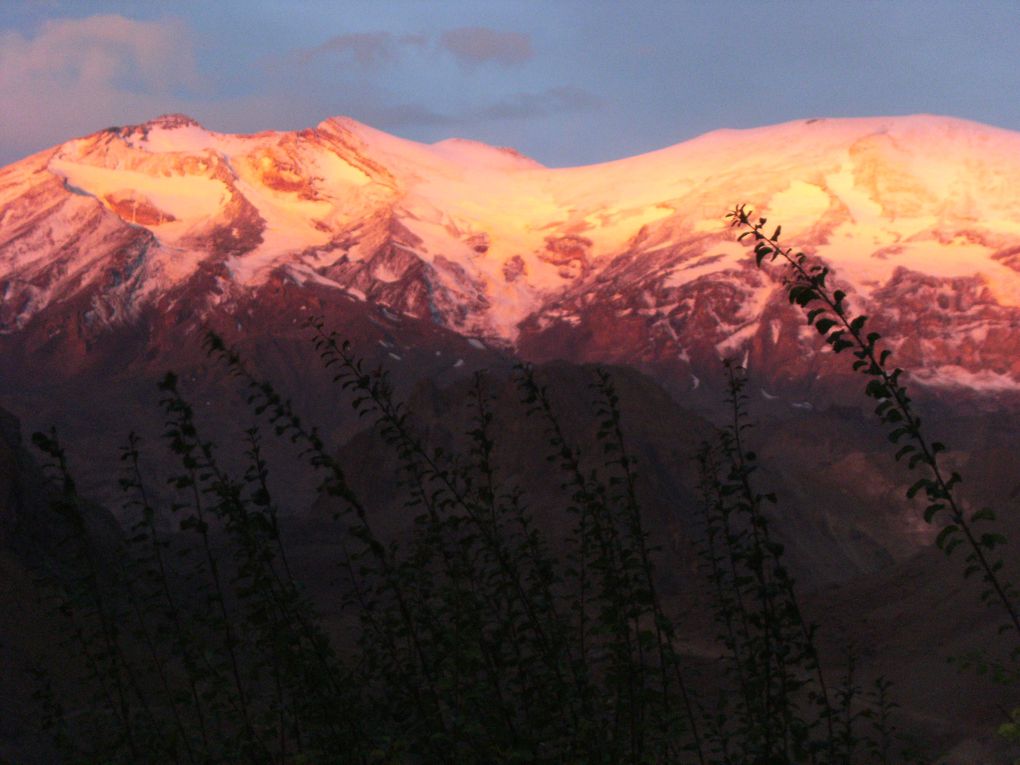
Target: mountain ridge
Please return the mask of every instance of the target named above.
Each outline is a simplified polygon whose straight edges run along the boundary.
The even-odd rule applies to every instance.
[[[1020,271],[1020,153],[1020,135],[932,117],[804,121],[746,131],[720,131],[651,154],[588,167],[550,170],[510,151],[455,139],[428,146],[392,137],[349,119],[331,119],[309,130],[236,136],[212,133],[183,115],[168,115],[140,125],[101,131],[0,169],[0,398],[32,430],[57,425],[83,492],[117,511],[124,499],[111,480],[122,468],[118,447],[127,427],[146,435],[151,456],[166,425],[154,383],[170,368],[177,372],[202,428],[229,453],[241,428],[258,422],[235,383],[202,349],[202,332],[211,326],[345,456],[386,523],[400,525],[405,508],[364,427],[316,356],[300,323],[314,314],[351,343],[367,369],[384,368],[424,434],[444,445],[465,430],[467,377],[484,368],[506,391],[498,432],[538,502],[561,486],[537,476],[542,457],[519,432],[531,426],[516,408],[510,370],[517,359],[567,362],[537,367],[544,380],[560,381],[565,410],[582,435],[595,427],[586,408],[587,362],[609,364],[622,396],[625,426],[652,496],[649,535],[672,553],[689,549],[696,534],[692,449],[705,436],[722,398],[720,356],[733,356],[750,368],[751,448],[761,456],[761,485],[783,499],[775,528],[803,587],[839,581],[858,605],[841,607],[828,589],[809,598],[823,621],[834,620],[833,654],[847,635],[861,634],[864,647],[894,643],[888,660],[865,655],[865,670],[903,677],[914,725],[948,745],[987,727],[993,700],[955,672],[934,672],[917,651],[916,632],[951,597],[967,595],[970,609],[939,623],[939,640],[965,649],[996,626],[934,550],[916,555],[935,532],[901,498],[914,478],[893,462],[865,412],[835,404],[834,388],[860,407],[862,380],[848,374],[850,359],[833,357],[787,298],[780,270],[757,267],[722,219],[728,207],[745,200],[782,227],[788,240],[825,259],[855,311],[866,312],[922,390],[945,398],[916,401],[928,425],[953,448],[945,457],[964,474],[974,509],[1017,495],[1013,454],[1018,409],[1003,412],[1020,387],[1020,315],[1014,274]],[[328,581],[335,562],[317,534],[329,510],[285,440],[267,438],[266,449],[286,517],[310,539],[301,549],[313,584]],[[681,588],[694,557],[678,554],[664,576]],[[964,394],[980,396],[990,409],[958,416]]]
[[[646,364],[692,389],[723,354],[743,358],[761,369],[769,386],[809,381],[832,374],[812,334],[785,305],[780,273],[758,271],[724,224],[723,213],[737,201],[749,201],[782,225],[790,240],[825,259],[857,309],[883,318],[885,332],[921,384],[998,393],[1020,388],[1020,134],[952,118],[927,116],[805,120],[746,130],[719,130],[648,154],[577,168],[546,168],[516,152],[458,138],[427,145],[392,136],[343,116],[306,130],[235,135],[207,131],[186,115],[164,115],[144,124],[109,129],[59,145],[0,170],[0,333],[13,335],[45,324],[47,310],[61,304],[87,304],[79,319],[86,333],[132,320],[146,304],[170,310],[187,295],[193,316],[236,309],[272,278],[330,288],[342,296],[427,320],[492,345],[552,358]]]

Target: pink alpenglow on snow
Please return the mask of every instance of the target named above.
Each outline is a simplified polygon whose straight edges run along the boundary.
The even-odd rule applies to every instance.
[[[511,150],[454,138],[430,145],[400,139],[345,118],[332,118],[309,130],[238,135],[210,132],[185,116],[171,115],[73,140],[0,169],[0,333],[14,333],[48,306],[90,293],[104,322],[122,322],[200,274],[214,276],[206,310],[247,295],[274,276],[325,286],[505,347],[517,345],[553,327],[582,328],[594,338],[608,315],[644,329],[640,358],[686,362],[701,348],[720,354],[762,353],[782,342],[811,344],[811,329],[787,323],[777,312],[783,299],[779,275],[758,272],[725,224],[724,213],[744,201],[783,226],[784,238],[824,258],[861,312],[883,311],[890,323],[916,324],[909,311],[935,304],[945,315],[902,342],[921,367],[917,379],[930,385],[997,390],[1020,388],[1020,360],[991,352],[1020,327],[1020,134],[960,120],[927,116],[802,121],[749,130],[720,130],[659,151],[593,166],[550,169]]]

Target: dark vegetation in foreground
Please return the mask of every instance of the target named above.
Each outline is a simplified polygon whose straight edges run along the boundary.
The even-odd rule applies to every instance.
[[[681,649],[682,625],[663,603],[655,571],[664,561],[644,526],[617,393],[609,374],[599,370],[586,391],[597,427],[594,444],[572,444],[543,382],[528,365],[516,369],[522,413],[543,423],[547,457],[561,479],[570,526],[565,556],[536,521],[523,488],[502,479],[485,377],[475,377],[468,449],[454,453],[427,444],[382,370],[370,370],[339,337],[313,322],[315,347],[354,411],[368,420],[399,460],[396,482],[407,496],[414,531],[399,543],[379,532],[370,503],[357,495],[332,450],[270,383],[252,376],[239,356],[212,334],[206,342],[274,436],[289,440],[321,478],[320,492],[336,499],[335,548],[343,576],[338,596],[358,621],[357,646],[335,646],[305,589],[293,576],[282,540],[259,428],[247,430],[243,471],[227,470],[172,374],[161,385],[166,445],[174,459],[173,502],[163,505],[164,486],[143,468],[142,442],[132,434],[124,448],[122,486],[132,528],[117,549],[93,543],[75,483],[56,433],[34,435],[60,483],[53,509],[69,524],[69,566],[44,572],[80,674],[75,691],[62,688],[40,667],[37,696],[46,734],[68,763],[709,763],[753,765],[914,762],[922,757],[897,735],[895,689],[883,679],[861,688],[851,651],[839,676],[825,675],[816,644],[816,626],[806,619],[768,519],[777,498],[755,486],[756,457],[747,448],[744,370],[726,363],[731,421],[701,452],[704,573],[711,588],[720,654],[713,684],[691,683],[691,661]],[[926,522],[939,525],[938,545],[984,583],[983,599],[1003,615],[1003,642],[1020,646],[1017,592],[1005,578],[993,512],[965,513],[956,492],[961,478],[941,465],[943,445],[928,439],[880,340],[826,283],[827,269],[786,248],[741,206],[730,218],[754,244],[757,259],[785,262],[789,296],[835,352],[849,351],[895,447],[895,457],[920,475],[908,493],[927,497]],[[1017,648],[1006,665],[972,657],[1008,682],[1017,682]]]

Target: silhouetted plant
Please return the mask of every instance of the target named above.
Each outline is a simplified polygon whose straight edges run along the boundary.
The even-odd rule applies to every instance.
[[[843,762],[849,760],[855,740],[852,734],[854,684],[849,679],[840,690],[839,710],[831,699],[815,644],[816,627],[804,619],[793,579],[783,562],[783,546],[774,540],[764,505],[776,505],[777,497],[755,491],[751,479],[757,467],[755,454],[746,447],[745,432],[750,426],[746,410],[746,379],[743,368],[726,361],[731,422],[719,432],[719,446],[703,445],[699,457],[706,534],[702,555],[715,597],[714,613],[724,654],[724,676],[736,686],[734,694],[722,696],[716,708],[707,713],[714,722],[717,763]]]
[[[732,227],[742,229],[738,240],[751,239],[757,265],[778,260],[784,265],[784,279],[790,303],[797,304],[835,354],[850,349],[855,358],[851,369],[870,378],[864,394],[879,401],[874,410],[880,421],[891,428],[887,438],[899,447],[894,456],[911,470],[920,468],[927,474],[916,480],[905,493],[909,500],[923,491],[928,503],[922,516],[927,524],[941,524],[935,543],[948,557],[960,546],[966,551],[964,577],[979,574],[985,586],[980,598],[986,605],[1001,607],[1007,619],[999,631],[1013,633],[1012,667],[991,659],[981,650],[955,659],[963,666],[989,673],[1000,682],[1017,683],[1020,679],[1020,593],[1003,572],[1004,563],[997,550],[1008,541],[995,525],[996,513],[988,507],[967,514],[957,492],[962,476],[945,468],[938,455],[947,449],[943,443],[931,440],[924,430],[901,378],[904,372],[900,367],[889,368],[890,349],[879,347],[880,333],[864,331],[869,317],[851,312],[843,290],[832,290],[826,283],[831,269],[818,260],[780,244],[781,226],[768,235],[764,216],[756,218],[745,205],[737,205],[727,216]],[[878,687],[879,705],[887,704],[887,687]],[[888,745],[882,744],[881,757],[888,758]]]
[[[930,524],[947,515],[935,542],[948,556],[962,544],[967,551],[964,574],[968,577],[978,572],[987,586],[981,597],[987,603],[1000,605],[1009,620],[1005,627],[1013,631],[1015,640],[1020,642],[1020,613],[1017,590],[1002,574],[1003,561],[994,551],[1007,541],[996,529],[980,532],[978,526],[996,521],[992,509],[984,508],[967,515],[957,495],[957,486],[962,479],[956,471],[947,472],[938,455],[947,448],[940,442],[930,440],[921,427],[921,419],[915,412],[905,386],[900,380],[904,370],[887,366],[892,351],[877,346],[881,336],[876,332],[865,332],[866,316],[852,314],[842,290],[830,290],[826,282],[830,269],[822,263],[779,243],[781,227],[777,226],[771,236],[767,233],[765,217],[754,219],[751,210],[740,204],[728,214],[731,225],[743,229],[738,238],[752,240],[757,265],[778,259],[785,265],[785,282],[790,302],[795,303],[805,311],[808,324],[814,326],[835,353],[850,349],[855,358],[852,369],[870,378],[865,388],[865,395],[878,400],[875,411],[882,423],[890,427],[889,440],[900,447],[895,455],[897,461],[905,459],[909,469],[921,468],[928,474],[916,480],[907,492],[908,500],[923,491],[929,503],[924,512],[924,520]]]
[[[700,745],[687,742],[696,722],[675,646],[676,629],[656,594],[652,556],[636,496],[634,465],[623,439],[618,397],[608,375],[599,372],[594,388],[604,475],[586,467],[579,449],[569,445],[552,402],[530,367],[519,367],[517,378],[525,408],[545,424],[552,462],[569,496],[565,510],[577,519],[564,566],[553,556],[518,488],[504,486],[494,461],[493,417],[482,376],[476,378],[469,397],[473,413],[465,455],[428,447],[406,406],[396,400],[386,371],[368,369],[348,344],[313,320],[315,346],[359,417],[367,419],[398,460],[398,484],[406,493],[412,531],[405,541],[382,540],[373,530],[371,516],[314,428],[309,428],[270,383],[253,377],[237,353],[211,334],[206,345],[241,382],[252,408],[269,419],[277,434],[297,444],[310,465],[327,473],[320,490],[339,499],[340,544],[349,578],[349,600],[363,620],[358,677],[380,726],[373,732],[395,748],[443,762],[673,762]]]
[[[896,727],[893,721],[893,714],[898,705],[892,698],[890,691],[893,683],[884,677],[879,677],[875,679],[873,688],[869,692],[869,699],[871,703],[870,713],[872,734],[866,743],[873,760],[881,765],[889,765],[893,760],[893,747],[896,740]]]
[[[68,532],[65,542],[68,552],[65,571],[49,580],[59,599],[58,611],[65,619],[92,686],[93,694],[72,727],[67,712],[50,702],[51,715],[48,719],[62,729],[77,728],[73,736],[59,735],[65,745],[81,740],[85,748],[78,753],[81,761],[102,762],[113,752],[123,752],[136,760],[149,750],[159,751],[165,738],[153,716],[138,669],[126,650],[123,625],[130,622],[125,608],[124,583],[102,558],[102,553],[94,543],[83,510],[87,503],[79,495],[62,446],[54,430],[48,434],[34,433],[32,442],[52,461],[47,465],[55,474],[60,488],[51,501],[51,508],[63,521]],[[44,696],[49,696],[50,681],[43,677]]]
[[[700,455],[705,526],[704,563],[713,594],[722,670],[716,695],[689,686],[676,618],[664,606],[656,574],[659,549],[647,532],[638,495],[638,466],[628,447],[619,396],[608,372],[597,369],[590,389],[595,439],[583,449],[571,440],[549,390],[531,365],[518,365],[514,376],[522,407],[543,429],[548,462],[563,491],[561,506],[546,509],[572,519],[564,553],[558,556],[519,487],[506,480],[498,462],[492,400],[483,374],[476,375],[469,393],[470,423],[463,450],[434,447],[382,368],[370,369],[350,345],[314,319],[310,324],[316,350],[356,416],[366,421],[394,458],[408,530],[405,536],[380,534],[374,508],[360,497],[333,448],[271,383],[258,378],[221,338],[209,333],[205,347],[239,383],[250,408],[320,476],[319,493],[335,501],[335,550],[346,579],[337,599],[359,619],[357,645],[341,656],[289,564],[259,427],[246,429],[241,439],[244,467],[239,477],[226,470],[172,373],[161,384],[165,444],[174,460],[169,507],[157,503],[135,434],[123,449],[125,510],[134,521],[123,544],[108,554],[97,549],[80,509],[84,508],[56,434],[35,436],[59,480],[53,507],[72,529],[70,571],[51,578],[92,694],[89,711],[71,710],[43,671],[37,695],[44,723],[68,762],[237,763],[687,763],[741,765],[885,763],[909,759],[898,747],[889,682],[881,678],[865,693],[849,653],[841,680],[830,687],[816,645],[816,626],[806,619],[770,520],[778,498],[755,488],[757,457],[748,447],[745,370],[726,363],[730,421]],[[909,493],[927,492],[929,523],[944,512],[950,520],[938,537],[943,550],[969,544],[968,575],[979,571],[988,586],[984,599],[1003,604],[1016,627],[1015,594],[990,554],[1003,540],[994,533],[976,534],[973,525],[993,519],[987,510],[964,519],[955,498],[956,473],[945,479],[937,457],[943,446],[926,441],[896,370],[888,373],[876,333],[863,334],[864,318],[850,316],[843,295],[825,287],[826,269],[784,249],[741,206],[730,217],[755,240],[758,261],[781,256],[790,264],[789,293],[836,351],[852,348],[894,442],[907,440],[896,456],[930,471]]]
[[[70,524],[70,574],[51,578],[61,589],[60,611],[67,618],[95,695],[71,715],[58,701],[47,673],[40,673],[39,699],[47,726],[69,762],[250,762],[366,761],[357,726],[363,710],[352,698],[359,686],[348,681],[311,606],[289,572],[266,479],[257,430],[247,431],[249,466],[242,481],[234,481],[219,468],[210,443],[199,436],[191,408],[177,390],[175,377],[169,376],[162,382],[167,444],[181,465],[170,484],[189,499],[172,503],[171,512],[183,535],[171,542],[163,533],[140,467],[139,439],[131,434],[122,455],[126,468],[121,484],[128,497],[126,509],[139,514],[126,545],[110,551],[97,548],[81,510],[83,506],[56,435],[35,434],[35,443],[50,457],[61,484],[52,506]],[[198,537],[197,550],[183,541],[192,533]],[[224,543],[233,558],[224,562],[219,553]]]

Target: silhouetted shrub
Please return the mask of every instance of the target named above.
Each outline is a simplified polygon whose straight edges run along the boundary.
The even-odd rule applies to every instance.
[[[210,333],[205,344],[276,437],[289,441],[320,478],[319,492],[336,501],[334,548],[345,580],[335,597],[359,619],[357,645],[339,652],[288,560],[258,427],[244,432],[244,469],[236,475],[226,470],[172,373],[160,385],[166,425],[162,440],[173,462],[170,504],[157,502],[138,436],[130,435],[123,450],[125,514],[133,520],[118,551],[101,553],[82,518],[84,506],[56,434],[35,434],[35,443],[49,458],[60,487],[53,507],[73,528],[71,566],[47,579],[67,626],[85,695],[59,690],[46,672],[38,672],[41,721],[68,763],[683,763],[736,765],[910,761],[897,738],[891,684],[882,678],[863,690],[850,649],[838,680],[826,677],[816,644],[816,626],[807,620],[769,519],[778,498],[755,487],[757,458],[748,448],[744,369],[725,363],[730,420],[700,453],[704,531],[701,562],[711,588],[720,655],[718,691],[691,686],[688,663],[677,645],[683,627],[663,603],[656,574],[661,552],[647,532],[637,493],[637,465],[625,438],[619,397],[609,374],[597,369],[588,392],[596,435],[593,444],[572,443],[539,372],[524,364],[515,370],[522,411],[543,425],[545,451],[565,494],[558,512],[570,525],[565,554],[558,555],[520,488],[501,479],[491,395],[481,373],[473,382],[467,448],[458,453],[431,446],[382,369],[369,369],[351,346],[315,320],[309,324],[316,349],[343,397],[393,453],[412,531],[399,540],[381,534],[373,506],[356,492],[335,451],[271,384],[251,373],[238,353]],[[937,457],[944,447],[928,440],[877,333],[864,334],[865,318],[851,315],[842,292],[827,290],[827,268],[785,248],[740,206],[730,216],[754,243],[757,261],[780,258],[788,264],[787,291],[835,352],[850,350],[897,448],[895,458],[926,471],[907,494],[926,493],[928,523],[947,518],[936,541],[948,554],[961,545],[967,552],[965,575],[981,574],[985,601],[1002,607],[1017,637],[1016,590],[1004,579],[996,552],[1005,539],[993,530],[990,510],[964,516],[955,494],[959,475],[946,475]]]

